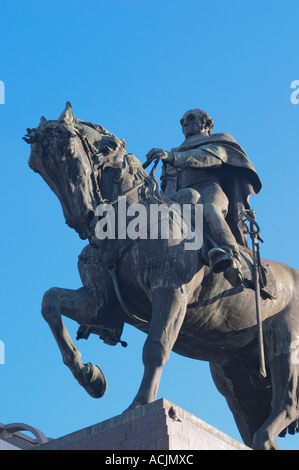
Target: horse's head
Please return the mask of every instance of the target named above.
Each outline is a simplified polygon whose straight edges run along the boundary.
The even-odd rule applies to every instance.
[[[116,155],[124,152],[125,142],[107,131],[100,126],[96,126],[74,118],[71,105],[68,101],[65,108],[58,120],[46,120],[43,116],[37,128],[27,129],[27,134],[23,139],[32,146],[29,161],[29,165],[34,171],[38,172],[60,200],[66,222],[70,227],[74,228],[82,239],[88,238],[94,231],[94,214],[96,206],[101,202],[102,198],[98,183],[98,177],[100,157],[112,152]]]

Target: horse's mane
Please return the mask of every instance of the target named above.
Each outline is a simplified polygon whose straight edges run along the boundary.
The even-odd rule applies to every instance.
[[[143,167],[139,159],[132,154],[125,151],[126,147],[126,142],[122,139],[120,139],[103,127],[103,126],[84,121],[76,118],[75,121],[79,129],[85,126],[92,129],[98,133],[100,138],[98,145],[89,142],[94,151],[93,162],[97,169],[105,170],[108,167],[116,168],[120,170],[123,166],[123,161],[125,157],[129,172],[136,180],[144,182],[143,195],[150,203],[171,205],[172,203],[168,197],[161,192],[158,182],[154,174],[148,174]]]
[[[110,135],[115,137],[114,135],[102,126],[97,124],[94,124],[90,122],[87,122],[83,120],[76,118],[75,119],[75,123],[77,123],[80,127],[80,125],[84,125],[89,127],[93,129],[102,134]]]
[[[154,174],[148,174],[142,166],[140,162],[139,162],[141,166],[138,170],[138,174],[140,178],[144,180],[147,193],[146,197],[150,203],[167,204],[168,206],[173,203],[160,189],[159,184]]]

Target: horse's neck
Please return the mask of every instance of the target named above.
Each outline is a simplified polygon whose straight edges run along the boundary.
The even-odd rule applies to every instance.
[[[114,155],[115,162],[108,163],[104,163],[102,167],[102,173],[100,182],[102,195],[103,199],[108,203],[115,203],[120,198],[125,199],[128,206],[129,204],[142,203],[144,198],[141,195],[141,191],[138,190],[145,184],[144,176],[143,178],[138,171],[132,171],[128,163],[126,154],[122,155]]]

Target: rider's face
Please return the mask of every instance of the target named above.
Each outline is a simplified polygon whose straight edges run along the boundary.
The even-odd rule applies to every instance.
[[[186,113],[185,113],[183,117],[180,121],[180,122],[182,126],[182,130],[186,138],[187,137],[198,134],[209,135],[208,130],[205,128],[203,126],[201,114],[195,111],[190,111]]]

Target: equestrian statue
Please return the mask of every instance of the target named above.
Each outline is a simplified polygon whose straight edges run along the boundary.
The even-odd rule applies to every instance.
[[[299,334],[299,271],[279,262],[260,259],[258,250],[259,230],[248,197],[261,191],[261,183],[254,167],[240,145],[229,134],[213,134],[213,121],[208,114],[198,109],[188,111],[181,119],[185,142],[170,151],[154,148],[148,154],[144,165],[133,155],[126,151],[126,143],[101,126],[75,118],[71,105],[68,101],[58,120],[46,120],[43,116],[37,128],[28,129],[24,140],[32,146],[28,165],[42,177],[60,201],[66,223],[89,242],[79,256],[78,265],[82,286],[78,289],[51,288],[44,294],[41,313],[49,325],[61,352],[63,360],[78,381],[92,397],[99,398],[106,392],[106,379],[100,368],[88,362],[84,363],[62,320],[63,315],[79,323],[77,340],[95,333],[108,345],[125,344],[120,337],[125,322],[148,334],[142,352],[144,371],[140,386],[129,408],[139,407],[155,401],[163,368],[172,350],[181,355],[209,362],[213,380],[220,393],[225,397],[245,444],[254,449],[278,449],[275,437],[297,432],[299,424],[298,392]],[[167,237],[153,224],[152,215],[161,206],[174,209],[168,215],[169,229]],[[153,171],[149,174],[144,168],[154,161],[154,168],[160,160],[163,166],[161,189]],[[190,225],[194,236],[201,230],[202,242],[196,249],[190,249]],[[190,207],[191,222],[178,216],[181,207]],[[248,233],[254,243],[252,249],[247,242]],[[137,207],[140,215],[133,219]]]

